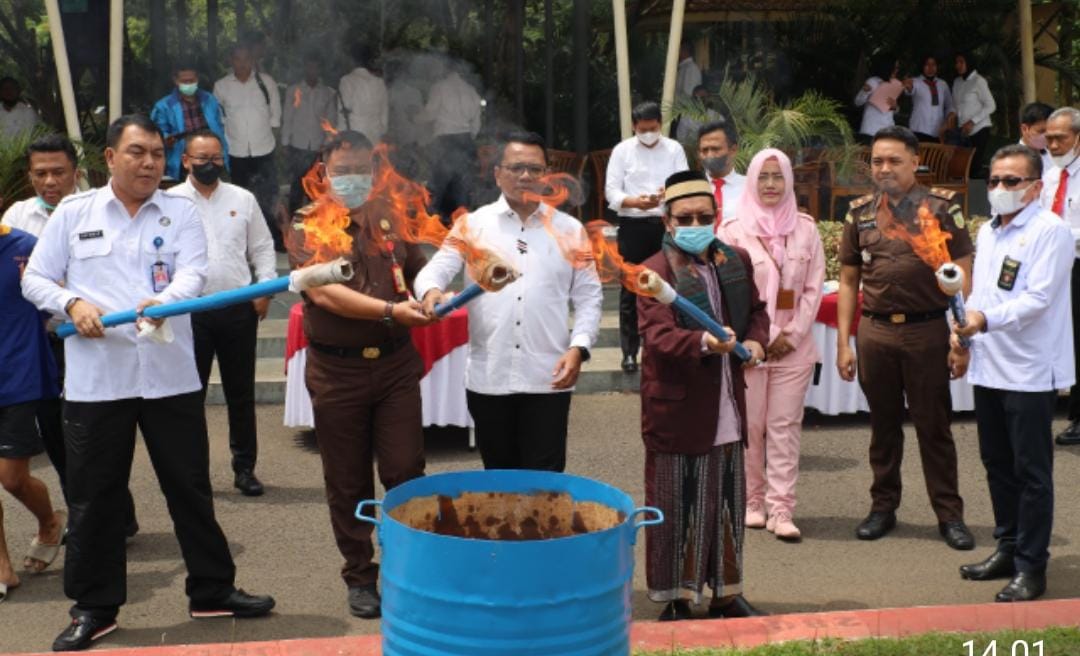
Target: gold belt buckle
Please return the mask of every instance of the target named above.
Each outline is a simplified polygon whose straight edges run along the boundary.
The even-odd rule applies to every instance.
[[[898,314],[891,314],[889,318],[890,322],[894,324],[902,324],[906,322],[906,314],[896,313]]]
[[[362,357],[365,359],[377,359],[380,357],[381,353],[380,349],[377,347],[367,347],[362,350]]]

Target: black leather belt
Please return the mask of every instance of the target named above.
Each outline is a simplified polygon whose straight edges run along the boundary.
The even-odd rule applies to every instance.
[[[315,342],[309,342],[309,346],[319,352],[342,358],[360,358],[372,360],[387,356],[394,352],[403,348],[411,342],[411,337],[407,336],[394,340],[388,340],[380,345],[363,347],[342,347],[323,344]]]
[[[926,322],[944,317],[947,309],[942,309],[934,311],[921,313],[901,313],[887,314],[871,312],[867,310],[862,310],[861,315],[865,317],[884,322],[894,324],[902,324]]]

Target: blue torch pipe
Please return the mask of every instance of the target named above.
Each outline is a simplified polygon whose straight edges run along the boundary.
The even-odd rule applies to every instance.
[[[437,304],[434,309],[435,314],[440,317],[443,317],[462,307],[475,298],[486,291],[476,283],[472,283],[445,303]]]
[[[726,341],[730,339],[730,334],[716,321],[697,306],[681,295],[676,295],[672,304],[681,311],[695,320],[705,330],[721,341]],[[744,362],[751,360],[751,354],[742,343],[736,343],[734,350],[735,354]]]
[[[226,290],[201,297],[147,307],[140,316],[156,319],[215,309],[286,291],[290,288],[290,276],[284,276],[274,279],[231,290]],[[134,309],[102,315],[101,320],[104,327],[112,327],[123,324],[136,322],[139,316]],[[64,338],[74,335],[77,331],[73,323],[67,322],[58,327],[56,333],[59,337]]]
[[[958,326],[962,327],[966,325],[966,313],[962,293],[958,293],[949,297],[949,306],[955,322]],[[961,346],[966,349],[970,348],[971,342],[970,338],[966,337],[958,337]]]

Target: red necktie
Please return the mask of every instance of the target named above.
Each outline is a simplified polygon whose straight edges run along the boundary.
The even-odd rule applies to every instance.
[[[1067,186],[1069,175],[1067,169],[1062,169],[1059,184],[1055,194],[1052,207],[1052,211],[1060,217],[1064,218],[1065,201],[1067,190]]]
[[[725,183],[725,180],[721,178],[715,178],[712,180],[714,188],[714,194],[717,210],[716,216],[722,219],[723,203],[723,193],[722,188]]]

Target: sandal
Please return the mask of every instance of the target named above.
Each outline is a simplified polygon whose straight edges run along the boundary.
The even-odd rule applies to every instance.
[[[24,559],[24,568],[33,573],[41,573],[55,561],[64,542],[63,530],[59,541],[53,544],[43,543],[35,536],[32,541],[29,550]],[[60,510],[55,513],[62,526],[66,527],[67,512]],[[39,562],[41,566],[36,566]]]

